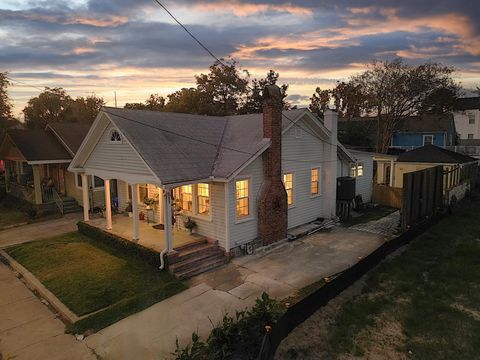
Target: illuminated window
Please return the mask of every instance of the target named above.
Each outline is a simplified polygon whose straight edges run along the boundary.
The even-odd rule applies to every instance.
[[[209,184],[202,183],[198,183],[200,184],[197,184],[197,204],[198,214],[207,215],[209,214]]]
[[[182,210],[191,212],[193,209],[193,186],[191,185],[184,185],[179,188],[179,192],[180,204]]]
[[[351,167],[351,177],[359,177],[363,176],[364,168],[364,164],[363,162],[359,162],[356,164],[352,164]]]
[[[110,142],[115,143],[121,143],[122,141],[122,139],[118,131],[117,130],[113,130],[110,134]]]
[[[239,218],[245,217],[249,216],[249,180],[247,179],[236,181],[236,213]]]
[[[318,195],[319,193],[319,168],[312,168],[311,171],[311,194],[314,195]]]
[[[287,202],[288,206],[294,205],[293,204],[293,173],[285,173],[283,177],[284,186],[287,194]]]
[[[363,176],[364,167],[364,163],[362,162],[358,162],[357,167],[357,176],[359,177]]]
[[[148,188],[148,184],[140,184],[138,185],[139,197],[139,202],[141,203],[145,202],[143,201],[149,197]]]

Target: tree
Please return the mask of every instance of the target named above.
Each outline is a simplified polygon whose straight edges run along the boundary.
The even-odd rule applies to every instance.
[[[323,117],[323,112],[327,109],[330,102],[331,96],[331,91],[329,90],[323,90],[319,87],[317,87],[315,91],[315,92],[310,99],[311,102],[309,106],[310,112],[311,110],[314,114],[315,113],[321,117]]]
[[[352,77],[349,82],[361,95],[365,102],[360,106],[362,113],[376,115],[378,120],[377,131],[377,142],[376,146],[378,152],[387,152],[391,137],[402,119],[424,112],[446,111],[449,107],[460,88],[452,78],[453,68],[437,63],[426,63],[418,65],[408,65],[401,59],[396,59],[392,61],[374,61],[365,72]]]
[[[7,73],[0,73],[0,119],[3,123],[3,121],[11,120],[13,118],[12,113],[12,104],[11,100],[8,95],[7,89],[10,84],[7,78]]]
[[[364,111],[368,105],[368,95],[363,93],[360,85],[350,82],[346,82],[342,81],[337,83],[336,87],[332,91],[332,97],[334,102],[335,108],[338,112],[341,117],[345,118],[350,119],[361,116]]]
[[[245,71],[247,78],[241,76],[235,60],[226,61],[222,59],[222,62],[217,61],[211,66],[209,74],[202,74],[195,76],[197,84],[197,90],[203,95],[199,99],[207,103],[200,107],[207,109],[209,115],[231,115],[237,113],[238,108],[247,92],[247,87],[249,82],[248,75],[248,71]]]
[[[158,111],[165,111],[165,107],[166,99],[158,94],[151,94],[149,98],[143,103],[126,103],[124,107],[124,108],[131,109],[143,110]]]
[[[28,128],[33,129],[38,128],[43,129],[48,124],[54,122],[64,122],[67,116],[67,113],[70,109],[71,98],[63,88],[50,88],[46,87],[45,90],[36,97],[30,99],[23,111],[25,118],[25,122]]]
[[[80,97],[73,99],[69,96],[63,88],[50,88],[46,87],[45,90],[36,97],[30,99],[23,111],[25,118],[25,122],[28,128],[33,129],[37,128],[42,129],[48,124],[54,122],[71,122],[92,123],[100,110],[104,103],[103,98],[94,96]]]
[[[70,101],[68,105],[68,109],[66,113],[65,121],[92,124],[102,107],[106,104],[103,98],[92,95],[85,97],[78,97],[74,100]]]
[[[12,110],[12,103],[10,98],[8,94],[8,87],[10,83],[7,78],[7,73],[0,73],[0,137],[4,130],[18,125],[21,123],[13,117]]]
[[[248,87],[249,88],[247,94],[246,99],[244,103],[240,108],[238,112],[242,114],[254,113],[258,113],[262,112],[263,108],[263,89],[268,85],[276,85],[279,77],[279,73],[275,72],[274,70],[270,70],[265,78],[261,79],[253,79]],[[285,110],[286,109],[290,108],[290,105],[285,99],[287,96],[288,85],[282,84],[280,87],[282,94],[282,102]]]

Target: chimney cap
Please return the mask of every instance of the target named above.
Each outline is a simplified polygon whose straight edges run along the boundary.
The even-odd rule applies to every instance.
[[[281,100],[282,98],[282,96],[280,88],[276,85],[267,85],[264,90],[263,93],[263,98],[266,99],[272,98],[276,100]]]

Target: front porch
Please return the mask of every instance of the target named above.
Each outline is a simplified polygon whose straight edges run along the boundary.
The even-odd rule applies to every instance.
[[[102,217],[98,218],[90,218],[89,224],[123,238],[159,252],[165,249],[166,239],[165,231],[152,227],[159,224],[145,221],[138,221],[138,240],[134,240],[134,230],[133,219],[124,214],[119,214],[117,215],[112,215],[112,224],[111,229],[107,229],[106,219]],[[194,233],[192,234],[182,229],[174,228],[172,231],[172,236],[173,248],[175,248],[194,242],[203,238],[203,236]]]

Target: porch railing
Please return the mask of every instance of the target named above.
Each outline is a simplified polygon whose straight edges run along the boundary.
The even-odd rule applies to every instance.
[[[59,210],[63,215],[64,212],[64,206],[62,198],[60,196],[54,187],[48,187],[42,186],[42,199],[43,203],[50,203],[54,202]]]
[[[21,185],[15,182],[9,182],[8,186],[9,190],[10,193],[15,196],[26,200],[30,202],[34,202],[35,200],[35,192],[33,188],[23,185]]]

